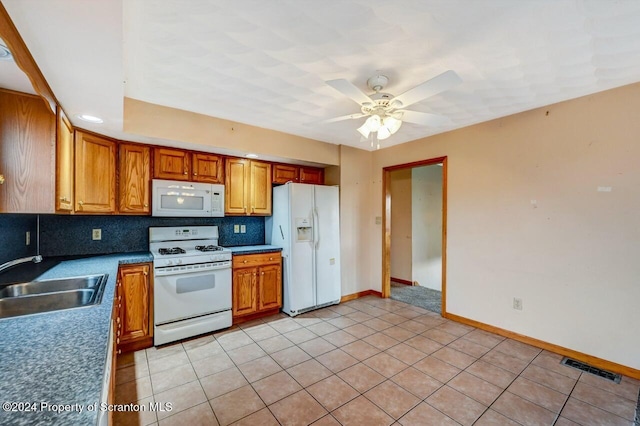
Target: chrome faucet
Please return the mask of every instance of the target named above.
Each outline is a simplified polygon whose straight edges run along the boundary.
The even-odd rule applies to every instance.
[[[37,263],[41,262],[43,259],[41,255],[35,255],[37,256],[33,256],[25,257],[17,259],[4,263],[0,266],[0,272],[11,267],[19,264],[28,262],[33,261],[31,262]]]

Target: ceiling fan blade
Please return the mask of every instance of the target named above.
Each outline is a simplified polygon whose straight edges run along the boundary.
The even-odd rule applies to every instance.
[[[342,116],[337,117],[321,121],[323,122],[321,123],[331,123],[345,120],[354,119],[355,119],[367,116],[367,114],[360,113],[357,113],[353,114]]]
[[[401,111],[397,111],[402,113],[401,120],[405,122],[435,127],[445,124],[449,122],[449,118],[441,115],[434,114],[414,111],[409,111],[403,110]]]
[[[335,80],[326,81],[326,85],[327,84],[344,95],[355,101],[357,103],[361,105],[367,103],[373,103],[370,97],[365,94],[359,89],[354,85],[346,79],[337,79]]]
[[[415,87],[392,99],[388,104],[393,104],[394,101],[400,101],[401,103],[400,107],[404,108],[429,97],[433,96],[450,89],[454,87],[462,82],[461,78],[452,70],[449,70]]]

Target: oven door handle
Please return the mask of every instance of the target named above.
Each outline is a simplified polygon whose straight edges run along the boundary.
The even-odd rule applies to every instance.
[[[222,264],[204,268],[192,268],[188,269],[184,266],[177,266],[155,267],[154,270],[155,275],[159,276],[180,275],[190,274],[197,273],[206,273],[212,271],[217,271],[227,269],[231,269],[231,262],[229,261]]]

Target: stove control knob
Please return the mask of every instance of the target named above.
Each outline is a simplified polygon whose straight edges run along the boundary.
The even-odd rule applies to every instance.
[[[171,260],[167,260],[166,263],[168,265],[172,265],[173,263],[173,261]]]
[[[176,262],[176,264],[182,264],[183,263],[181,259],[177,259]]]

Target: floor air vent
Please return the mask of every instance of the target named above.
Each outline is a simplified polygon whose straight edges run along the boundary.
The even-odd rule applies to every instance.
[[[572,359],[566,357],[562,359],[561,364],[563,364],[582,371],[598,376],[616,383],[620,383],[621,379],[621,375],[609,372]]]

